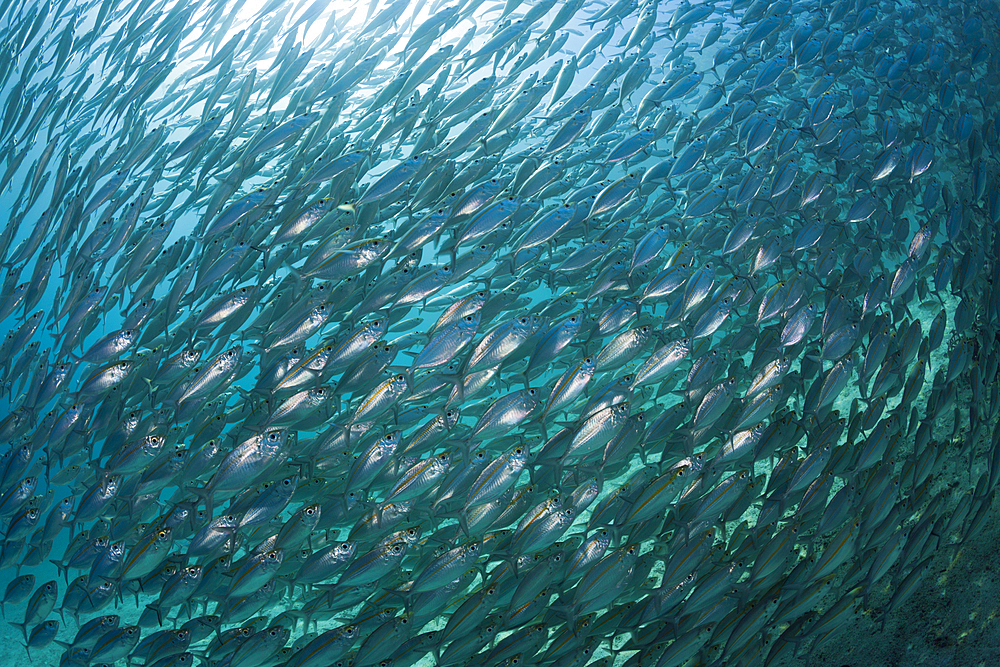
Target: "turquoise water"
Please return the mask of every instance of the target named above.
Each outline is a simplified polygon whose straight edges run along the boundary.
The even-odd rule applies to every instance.
[[[115,422],[133,410],[170,444],[195,450],[217,432],[224,451],[269,424],[262,418],[288,395],[253,390],[278,353],[269,350],[284,313],[311,299],[329,304],[329,320],[294,345],[313,352],[376,316],[356,306],[386,276],[473,260],[477,244],[488,259],[412,308],[383,307],[398,354],[384,373],[452,381],[491,328],[522,315],[541,328],[517,349],[479,395],[458,401],[462,417],[418,458],[450,452],[456,469],[470,446],[492,459],[516,444],[528,444],[535,503],[553,493],[565,498],[593,475],[600,492],[573,512],[569,530],[538,553],[567,552],[603,526],[614,532],[613,550],[635,542],[639,556],[620,595],[599,598],[600,634],[581,629],[571,663],[655,664],[690,640],[690,664],[990,664],[995,653],[990,545],[995,542],[994,483],[997,170],[997,51],[989,28],[994,4],[745,3],[707,5],[582,3],[562,27],[550,28],[565,5],[460,3],[453,19],[442,4],[198,5],[153,3],[145,6],[9,4],[0,15],[12,61],[3,80],[5,158],[11,181],[0,202],[10,221],[4,247],[9,283],[39,286],[35,305],[15,307],[2,326],[13,333],[39,308],[45,323],[5,363],[26,368],[3,395],[10,444],[35,443],[30,473],[44,514],[67,494],[80,499],[110,460],[101,448]],[[241,556],[300,508],[317,501],[330,511],[346,492],[349,466],[374,436],[400,429],[407,442],[427,420],[451,407],[447,392],[403,401],[374,420],[360,440],[306,465],[298,454],[345,427],[374,381],[349,396],[321,372],[322,383],[337,399],[287,424],[292,443],[281,463],[243,486],[299,474],[300,490],[270,524],[242,532]],[[667,377],[624,393],[642,436],[623,460],[543,458],[545,440],[563,428],[582,429],[583,409],[598,389],[638,370],[659,346],[696,335],[703,316],[728,298],[729,314]],[[442,551],[465,543],[455,507],[425,513],[438,488],[414,496],[423,541],[359,603],[307,625],[294,613],[319,598],[296,580],[292,555],[277,581],[290,585],[259,613],[292,632],[286,646],[366,616],[371,608],[413,613],[400,589]],[[518,200],[516,213],[452,253],[470,218],[454,218],[411,257],[386,257],[321,284],[311,252],[364,238],[400,239],[418,218],[494,177]],[[78,357],[126,322],[146,275],[159,305],[128,352],[79,364],[72,381],[31,414],[25,402],[39,372],[23,360],[51,346],[46,366]],[[576,310],[584,315],[583,333],[527,380],[541,392],[530,417],[496,438],[468,439],[488,405],[525,385],[526,363],[547,327]],[[206,360],[234,345],[243,346],[244,373],[209,392],[205,409],[183,413],[151,365],[193,345]],[[501,290],[517,278],[519,294],[493,309],[455,359],[424,370],[410,368],[445,308],[480,289]],[[180,502],[203,503],[189,488],[210,485],[215,468],[187,471],[132,514],[124,498],[84,526],[95,533],[112,528],[132,556],[142,534]],[[593,516],[649,465],[651,478],[678,464],[700,482],[639,526]],[[706,467],[727,443],[761,367],[788,353],[779,402],[759,418],[769,446],[734,463]],[[656,331],[623,365],[599,370],[578,398],[540,418],[545,399],[563,372],[644,324]],[[531,616],[548,638],[520,659],[538,662],[580,609],[579,584],[553,577],[551,598]],[[77,395],[90,373],[115,359],[144,360],[148,392],[126,385],[126,399]],[[513,557],[500,547],[483,550],[476,573],[412,636],[442,630],[457,608]],[[194,324],[214,297],[242,286],[258,286],[257,300],[224,334]],[[535,255],[518,253],[522,230],[565,201],[578,204],[578,216]],[[3,584],[24,571],[60,584],[57,614],[68,583],[48,561],[64,558],[70,537],[64,528],[40,564],[18,567],[27,552],[5,559]],[[345,204],[285,247],[269,247],[288,218],[323,196]],[[143,626],[143,638],[159,629],[144,608],[158,596],[158,580],[136,596],[134,578],[107,612]],[[64,351],[66,316],[93,286],[120,284]],[[715,593],[717,617],[686,612],[712,575],[737,562],[747,571]],[[364,161],[322,184],[304,183],[316,158],[332,159],[360,148]],[[95,422],[55,442],[48,430],[65,409],[93,402]],[[415,153],[433,166],[381,196],[372,187]],[[585,131],[552,155],[541,155],[575,110],[566,101],[592,113]],[[272,202],[217,232],[234,203],[258,187],[272,188]],[[781,346],[783,327],[805,303],[819,312],[803,344]],[[491,74],[497,82],[463,114],[441,119],[447,101]],[[361,509],[311,536],[308,549],[349,538]],[[659,271],[682,269],[684,284],[663,300],[642,297]],[[306,128],[255,154],[270,129],[313,110]],[[201,523],[190,522],[168,550],[174,563],[207,565],[209,559],[183,556]],[[217,113],[223,120],[190,155],[170,161],[175,148]],[[666,177],[669,161],[703,138],[706,153],[690,171]],[[504,131],[489,132],[496,117],[547,86],[534,105]],[[672,559],[707,528],[715,532],[689,572]],[[725,358],[705,385],[691,386],[691,364],[717,352]],[[211,258],[237,248],[244,241],[246,258],[211,282]],[[599,318],[623,299],[640,313],[598,333]],[[607,240],[590,268],[566,271],[569,254]],[[682,586],[640,622],[614,616]],[[746,486],[718,512],[702,499],[732,481]],[[841,355],[826,319],[861,329]],[[726,102],[734,107],[713,131],[694,137],[696,125]],[[10,627],[5,653],[12,665],[26,660],[20,629]],[[762,575],[764,557],[788,533],[784,565]],[[635,251],[663,224],[662,247],[643,265]],[[763,318],[761,302],[784,289],[799,296]],[[452,146],[483,112],[494,114],[463,150]],[[621,145],[647,128],[656,136],[626,160]],[[823,401],[824,385],[851,358],[846,384]],[[716,388],[733,403],[708,418],[707,389]],[[32,650],[33,664],[59,664],[62,646]],[[391,478],[367,486],[371,507],[388,500]],[[885,358],[861,381],[866,361],[880,344],[889,336]],[[170,300],[189,262],[197,268],[183,299]],[[865,444],[888,432],[886,452],[865,461]],[[516,36],[506,21],[537,12],[533,27]],[[694,295],[698,268],[713,275],[703,301]],[[505,34],[513,35],[495,58],[475,55]],[[889,544],[900,545],[882,576],[870,581]],[[53,220],[32,251],[30,238],[48,208]],[[123,164],[129,171],[106,201],[100,193]],[[161,218],[171,230],[139,261]],[[552,180],[528,195],[525,184],[544,167]],[[217,593],[193,605],[199,614],[223,608]],[[913,265],[913,286],[894,293],[890,285]],[[887,399],[883,410],[865,415],[875,386]],[[850,509],[823,525],[830,504],[846,498]],[[65,615],[57,639],[71,642],[77,621]],[[396,657],[398,664],[433,664],[429,653]],[[401,74],[420,67],[430,74],[411,88]],[[667,433],[652,434],[659,417],[680,415]],[[734,251],[736,230],[752,222],[754,232]],[[472,664],[518,629],[506,626]],[[359,650],[378,624],[368,620],[352,650]],[[25,602],[6,606],[7,620],[23,619]],[[97,243],[101,220],[111,220],[114,233]],[[442,181],[470,166],[478,171],[445,185]],[[88,241],[99,261],[78,262]],[[39,270],[50,247],[57,259],[48,271]],[[657,16],[643,39],[643,11]],[[420,30],[437,37],[406,47]],[[602,29],[611,33],[601,48],[590,48]],[[688,92],[667,92],[694,74]],[[867,299],[884,273],[884,295]],[[934,148],[930,164],[919,162],[920,149]],[[602,114],[615,108],[621,114],[601,127]],[[877,173],[897,149],[895,169]],[[188,618],[174,610],[164,629]],[[291,648],[265,664],[291,659]],[[791,186],[777,178],[791,167]]]

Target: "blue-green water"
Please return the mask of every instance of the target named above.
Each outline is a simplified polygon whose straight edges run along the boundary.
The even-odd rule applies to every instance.
[[[4,451],[29,453],[23,468],[4,460],[4,585],[26,572],[60,587],[53,611],[30,621],[59,618],[58,640],[71,645],[80,622],[112,613],[147,637],[199,615],[226,613],[219,632],[288,630],[287,641],[228,655],[206,635],[162,664],[303,664],[316,632],[348,635],[305,664],[942,664],[990,664],[995,652],[990,548],[994,541],[996,371],[997,65],[994,4],[750,3],[662,3],[143,4],[5,4],[0,16],[8,62],[3,63],[4,230]],[[477,522],[469,490],[487,464],[520,445],[529,451],[524,468],[494,500],[504,523]],[[81,528],[123,546],[122,565],[92,572],[69,548]],[[42,529],[63,497],[82,502],[111,480],[123,489],[71,526]],[[219,577],[156,617],[166,580],[185,566]],[[66,587],[82,574],[115,590],[106,607],[74,616]],[[357,550],[341,568],[314,580],[309,555],[346,540]],[[236,474],[237,445],[269,434],[287,444]],[[194,547],[210,520],[230,514],[245,524],[203,552]],[[282,567],[239,589],[247,557],[279,551]],[[285,479],[298,488],[275,505],[231,500],[245,489],[273,493]],[[35,664],[60,664],[74,648],[53,644],[31,650]],[[371,474],[359,472],[374,443],[385,436],[394,448]],[[671,344],[683,354],[676,366],[646,381],[658,353]],[[475,623],[455,629],[459,608],[495,593]],[[239,599],[273,583],[275,591],[246,615],[230,609]],[[580,544],[604,532],[610,540],[574,570]],[[286,531],[313,504],[320,522],[294,539]],[[576,333],[559,347],[545,337],[574,314]],[[25,662],[20,628],[10,627],[6,657]],[[404,521],[378,530],[366,528],[365,515],[384,521],[404,502]],[[350,352],[340,346],[368,323],[379,333]],[[373,411],[393,375],[406,390]],[[127,341],[116,351],[94,345],[125,327]],[[480,420],[496,402],[516,398],[496,423]],[[200,353],[190,373],[170,363],[188,349]],[[355,370],[367,351],[391,354],[386,363]],[[71,379],[49,391],[61,363],[73,366]],[[24,621],[24,601],[4,606],[8,620]],[[442,575],[440,555],[469,549]],[[38,482],[18,503],[10,499],[25,478]],[[361,569],[381,549],[384,572]],[[239,348],[239,364],[224,368],[226,350]],[[577,367],[578,392],[561,383]],[[317,174],[343,156],[343,170]],[[419,538],[386,537],[405,527]]]

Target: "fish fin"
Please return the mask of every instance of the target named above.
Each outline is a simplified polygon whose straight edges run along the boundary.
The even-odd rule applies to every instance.
[[[458,519],[460,527],[463,532],[467,538],[472,538],[468,523],[468,513],[464,507],[458,514]]]
[[[207,486],[202,487],[188,486],[183,487],[188,491],[196,495],[200,501],[204,502],[206,509],[206,516],[211,517],[214,510],[212,493]]]
[[[62,562],[51,559],[49,562],[55,565],[59,573],[63,574],[68,584],[68,566]]]
[[[27,623],[7,622],[11,625],[21,628],[24,635],[26,642],[28,638],[27,635]]]
[[[150,604],[146,604],[146,608],[156,613],[157,617],[157,620],[160,625],[163,625],[163,621],[162,617],[161,608],[158,603],[154,603]]]

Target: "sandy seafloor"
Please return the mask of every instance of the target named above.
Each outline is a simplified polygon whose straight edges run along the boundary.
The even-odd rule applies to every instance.
[[[929,666],[980,667],[1000,666],[1000,559],[996,558],[1000,539],[1000,518],[995,497],[979,532],[962,541],[957,534],[942,536],[933,559],[915,593],[897,609],[887,609],[900,574],[895,565],[870,595],[868,608],[862,607],[860,594],[841,629],[811,650],[812,638],[806,639],[794,656],[787,656],[771,663],[776,666],[887,667]],[[945,514],[953,510],[962,496],[972,492],[977,478],[986,471],[992,434],[998,426],[995,418],[982,430],[970,471],[968,451],[958,440],[967,434],[968,423],[959,428],[954,448],[937,467],[928,496],[947,488],[951,494]],[[4,623],[0,629],[4,640],[0,648],[0,667],[59,665],[63,649],[56,642],[27,656],[20,628]],[[137,622],[139,613],[131,596],[122,604],[116,601],[101,613],[121,615],[121,626]],[[947,364],[948,344],[954,325],[949,321],[943,345],[932,354],[928,377]],[[58,578],[60,603],[67,583],[51,563],[31,570],[36,574],[36,586],[52,578]],[[933,302],[910,310],[922,322],[925,333],[936,312]],[[70,641],[78,628],[73,618],[60,619],[59,641]],[[7,621],[22,621],[26,602],[5,607]],[[613,490],[642,463],[634,462],[633,468],[619,478],[606,481],[600,499]],[[858,391],[842,393],[835,407],[846,415]],[[719,656],[716,650],[687,662],[689,667],[713,664]],[[950,416],[947,423],[935,423],[934,434],[939,440],[953,430]],[[636,653],[625,650],[616,653],[615,667],[626,664]],[[924,406],[933,383],[927,381],[914,405]],[[838,581],[848,576],[857,554],[835,574]],[[770,626],[764,631],[772,642],[787,626]],[[50,557],[61,557],[67,539],[62,534]],[[757,461],[756,474],[770,473],[770,461]],[[743,517],[752,524],[760,505],[754,504]],[[617,652],[629,639],[627,632],[613,641]],[[960,387],[958,401],[971,400],[969,387]],[[828,595],[817,610],[821,612],[838,600]],[[286,608],[285,601],[268,609],[272,617]],[[946,297],[943,304],[952,314],[957,299]],[[435,665],[430,654],[416,664],[420,667]],[[657,563],[650,576],[662,574],[663,563]],[[339,623],[326,621],[318,627],[320,632]],[[154,600],[156,595],[140,597],[142,606]],[[595,659],[608,654],[606,641]],[[301,624],[286,646],[301,635]],[[143,638],[159,629],[143,628]],[[0,581],[4,588],[9,581],[9,574]],[[48,618],[58,618],[58,607]],[[437,629],[433,623],[421,631]],[[843,484],[838,481],[831,495]]]

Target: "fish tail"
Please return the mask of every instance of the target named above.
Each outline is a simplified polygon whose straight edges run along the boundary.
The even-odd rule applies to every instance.
[[[205,504],[206,510],[206,516],[211,517],[214,509],[212,491],[210,491],[208,486],[203,487],[185,486],[184,488],[197,496],[199,500]]]
[[[27,635],[27,623],[7,622],[11,625],[21,628],[24,635],[26,642],[28,638]]]
[[[271,250],[273,249],[273,245],[260,245],[262,246],[251,245],[250,247],[254,250],[262,253],[261,260],[263,270],[267,268]]]
[[[459,525],[461,530],[467,538],[471,537],[471,532],[469,528],[468,521],[468,511],[464,508],[458,512],[458,517]]]
[[[159,603],[146,604],[146,608],[156,613],[158,623],[161,625],[163,624],[162,613]]]

